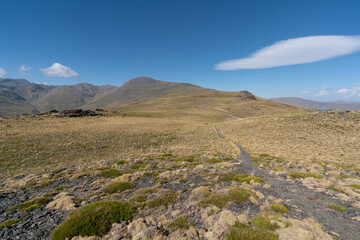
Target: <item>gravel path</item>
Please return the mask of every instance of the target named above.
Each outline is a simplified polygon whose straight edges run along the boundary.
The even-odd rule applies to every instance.
[[[260,169],[256,164],[251,161],[250,156],[240,145],[234,143],[241,152],[240,157],[242,161],[241,165],[238,167],[237,174],[252,174],[265,180],[267,184],[271,185],[272,189],[267,193],[277,198],[284,199],[286,202],[285,206],[290,210],[289,217],[300,219],[309,218],[315,219],[318,223],[322,225],[324,230],[328,232],[331,235],[336,237],[340,236],[340,239],[349,240],[360,240],[360,225],[358,221],[350,219],[356,216],[358,216],[355,211],[356,209],[348,202],[345,206],[343,201],[334,198],[326,193],[320,192],[316,192],[302,185],[300,181],[290,182],[286,181],[284,178],[274,175],[270,175],[268,171]],[[330,204],[341,205],[346,207],[347,211],[338,211],[330,210],[326,207]],[[220,138],[225,138],[223,137],[215,126],[216,131]],[[296,211],[292,205],[297,206],[302,212]],[[291,211],[292,208],[295,211]],[[335,232],[338,236],[334,234]]]

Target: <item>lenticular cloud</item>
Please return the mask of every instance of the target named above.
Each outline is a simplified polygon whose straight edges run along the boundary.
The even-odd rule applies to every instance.
[[[274,67],[299,64],[315,62],[353,53],[360,50],[360,36],[342,36],[334,35],[332,36],[315,36],[303,37],[279,41],[270,46],[265,47],[252,54],[252,55],[246,58],[227,60],[215,65],[215,70],[228,70],[251,69],[255,69],[270,68]]]

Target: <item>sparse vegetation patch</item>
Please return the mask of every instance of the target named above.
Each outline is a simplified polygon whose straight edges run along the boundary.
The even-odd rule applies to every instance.
[[[27,211],[31,211],[35,209],[39,208],[50,201],[50,198],[46,197],[40,197],[36,198],[26,202],[17,204],[8,209],[10,210],[14,210]]]
[[[328,205],[328,208],[338,211],[346,211],[346,208],[342,206],[338,205]]]
[[[10,219],[8,220],[7,220],[0,224],[0,230],[5,227],[8,226],[10,226],[20,221],[19,219]]]
[[[106,193],[110,194],[113,193],[122,192],[128,189],[130,189],[134,187],[135,185],[133,183],[124,181],[118,181],[120,182],[115,182],[108,185],[103,189],[103,192]]]
[[[261,229],[254,229],[244,223],[236,222],[230,229],[229,233],[226,234],[224,239],[227,240],[277,240],[279,239],[278,235],[270,231]]]
[[[284,205],[280,204],[272,204],[271,207],[272,210],[283,214],[287,214],[288,212],[288,210]]]
[[[68,219],[58,226],[56,230],[53,232],[52,237],[53,240],[65,240],[66,238],[70,239],[75,236],[102,236],[108,232],[111,227],[113,223],[117,222],[126,221],[132,220],[134,211],[130,203],[123,201],[101,201],[86,205],[70,213]]]

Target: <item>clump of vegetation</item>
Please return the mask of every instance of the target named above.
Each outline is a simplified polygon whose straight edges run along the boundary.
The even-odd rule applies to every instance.
[[[218,179],[221,181],[230,181],[245,182],[249,183],[252,181],[256,182],[257,183],[265,182],[265,180],[261,178],[248,174],[238,175],[240,174],[230,173],[225,173],[227,174],[222,174],[222,176]]]
[[[134,187],[135,185],[133,183],[125,181],[118,181],[120,182],[115,182],[108,185],[103,189],[103,192],[105,193],[112,194],[110,193],[122,192],[128,189],[130,189]]]
[[[182,229],[190,229],[188,228],[192,225],[191,224],[188,219],[187,217],[183,216],[177,218],[170,224],[170,228],[173,230]]]
[[[328,205],[328,208],[339,211],[346,211],[347,209],[345,207],[338,205]]]
[[[334,186],[329,186],[329,188],[335,191],[340,192],[344,192],[342,190]]]
[[[1,224],[0,225],[0,230],[5,227],[8,226],[10,226],[20,221],[19,219],[10,219],[5,221]]]
[[[115,178],[122,175],[122,173],[115,169],[109,168],[111,169],[103,169],[100,174],[97,175],[105,178]]]
[[[152,200],[146,202],[146,207],[151,208],[153,208],[163,206],[168,206],[168,204],[174,202],[177,196],[174,192],[170,192],[170,190],[167,194],[167,196],[161,197],[156,198]]]
[[[359,177],[353,176],[355,175],[345,174],[341,174],[337,177],[341,179],[350,178],[356,179]]]
[[[275,214],[265,213],[262,214],[257,216],[255,216],[252,220],[252,225],[261,230],[274,231],[278,229],[280,229],[280,227],[278,223],[273,221],[279,220],[277,219],[280,217]]]
[[[116,162],[118,163],[116,164],[122,165],[126,163],[126,161],[124,160],[120,160]]]
[[[146,166],[146,164],[142,161],[139,161],[135,162],[132,166],[131,164],[130,168],[135,170]]]
[[[222,193],[215,193],[217,194],[213,194],[205,198],[198,202],[198,205],[201,207],[206,207],[210,205],[214,205],[221,209],[222,208],[224,208],[227,204],[227,203],[230,198],[228,194]]]
[[[98,236],[100,237],[106,234],[110,229],[113,223],[117,222],[126,221],[132,220],[134,210],[131,204],[127,202],[123,201],[101,201],[86,205],[77,209],[70,213],[68,219],[58,226],[56,230],[53,232],[52,237],[53,240],[61,240],[70,239],[75,236]]]
[[[298,179],[301,178],[313,177],[314,178],[320,179],[324,178],[324,176],[320,174],[306,173],[293,172],[289,174],[290,177]]]
[[[354,192],[360,193],[360,185],[358,184],[350,184],[352,185],[348,185],[346,186],[351,187]]]
[[[250,191],[240,187],[233,187],[229,189],[229,194],[230,200],[238,204],[242,203],[243,202],[248,201],[253,194]]]
[[[209,158],[211,159],[206,159],[205,162],[210,163],[216,164],[217,163],[221,163],[222,161],[222,160],[215,158]]]
[[[272,210],[283,214],[287,214],[288,212],[288,210],[284,205],[280,204],[272,204],[271,207]]]
[[[63,186],[59,186],[54,189],[54,191],[60,192],[61,191],[65,189],[63,188],[67,188],[70,186],[66,185],[61,185]]]
[[[9,210],[14,210],[27,211],[31,211],[35,209],[39,208],[50,201],[50,198],[46,197],[40,197],[36,198],[26,202],[17,204],[9,208]]]
[[[279,239],[278,235],[270,231],[258,229],[254,229],[247,225],[239,222],[235,222],[235,224],[231,227],[229,232],[225,236],[225,240],[277,240]]]

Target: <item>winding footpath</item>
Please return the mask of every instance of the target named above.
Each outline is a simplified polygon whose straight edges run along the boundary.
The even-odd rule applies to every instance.
[[[344,202],[329,195],[323,192],[317,192],[306,187],[298,180],[290,182],[285,180],[286,175],[283,177],[275,175],[271,175],[268,170],[261,170],[256,164],[252,162],[249,154],[238,144],[229,140],[231,142],[240,150],[240,155],[239,157],[242,162],[238,168],[236,174],[251,174],[265,180],[267,184],[272,186],[271,190],[265,189],[267,195],[271,195],[277,198],[285,200],[287,206],[289,210],[288,216],[292,218],[299,219],[312,218],[322,225],[324,230],[334,237],[346,240],[360,240],[360,225],[358,221],[351,219],[357,215],[356,210],[350,203],[345,206],[348,210],[344,211],[332,211],[327,208],[328,204],[342,205],[344,206]],[[229,117],[232,119],[239,119],[236,116],[216,110],[202,106],[198,106],[198,107],[219,113]],[[226,137],[222,136],[218,128],[214,126],[216,132],[219,138],[222,138],[226,139]],[[302,211],[300,212],[295,210],[295,206]]]

